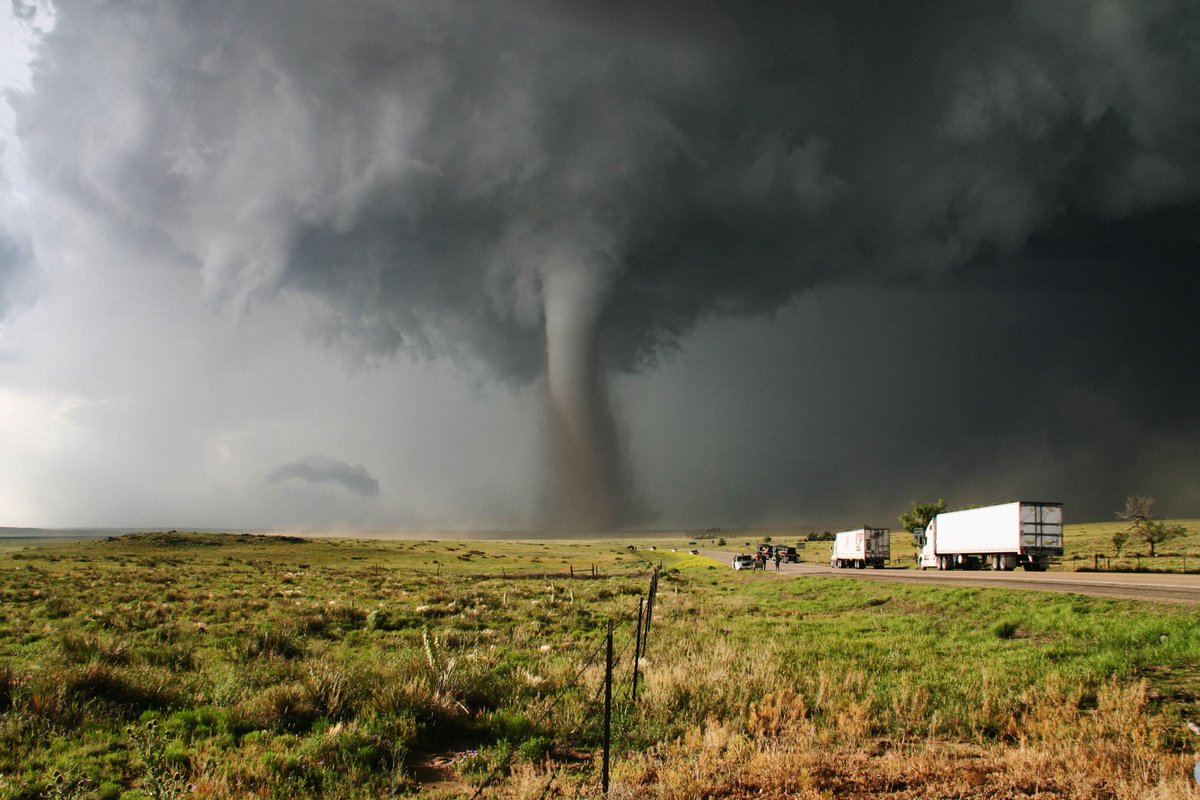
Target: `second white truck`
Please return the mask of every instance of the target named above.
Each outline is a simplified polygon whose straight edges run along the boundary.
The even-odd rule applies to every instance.
[[[890,529],[865,527],[858,529],[836,533],[831,553],[830,566],[838,568],[864,568],[868,566],[882,569],[890,556]]]
[[[919,568],[935,567],[942,570],[989,568],[995,570],[1012,570],[1019,566],[1031,571],[1044,571],[1053,559],[1063,555],[1063,512],[1061,503],[1049,502],[1015,501],[1010,503],[939,514],[931,521],[923,533],[917,533],[918,556],[917,560]]]

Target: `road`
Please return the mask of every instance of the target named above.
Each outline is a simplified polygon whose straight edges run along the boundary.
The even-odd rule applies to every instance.
[[[781,564],[777,574],[773,561],[768,563],[767,577],[825,576],[882,582],[896,582],[1009,588],[1013,589],[1077,593],[1086,595],[1160,601],[1171,601],[1200,604],[1200,575],[1136,573],[1053,572],[1033,573],[1018,570],[1013,572],[915,570],[911,569],[837,569],[815,563]],[[735,553],[731,551],[701,550],[701,554],[728,567]]]

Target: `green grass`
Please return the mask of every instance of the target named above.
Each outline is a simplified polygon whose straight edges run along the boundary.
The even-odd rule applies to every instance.
[[[304,540],[212,534],[156,534],[8,551],[0,560],[0,797],[36,797],[67,788],[78,796],[168,796],[181,782],[209,788],[210,796],[370,796],[413,789],[413,767],[432,754],[476,753],[461,759],[463,781],[480,780],[480,764],[540,764],[547,755],[576,757],[598,746],[597,661],[606,620],[616,619],[622,699],[627,691],[632,619],[653,565],[664,564],[638,707],[622,707],[617,719],[618,747],[631,752],[680,738],[709,719],[751,727],[764,724],[763,704],[785,690],[801,697],[815,731],[833,742],[861,734],[900,741],[930,736],[971,743],[1019,741],[1045,695],[1072,697],[1076,713],[1088,713],[1109,685],[1147,681],[1163,753],[1187,747],[1179,720],[1197,713],[1194,677],[1200,670],[1197,611],[1187,606],[992,589],[872,584],[866,581],[737,573],[667,542],[655,551],[626,549],[629,541],[412,541]]]

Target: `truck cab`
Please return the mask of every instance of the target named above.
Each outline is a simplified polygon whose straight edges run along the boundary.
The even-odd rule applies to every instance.
[[[919,549],[917,556],[917,565],[919,569],[933,568],[939,566],[936,550],[936,525],[937,521],[936,516],[929,523],[922,533],[913,532]]]

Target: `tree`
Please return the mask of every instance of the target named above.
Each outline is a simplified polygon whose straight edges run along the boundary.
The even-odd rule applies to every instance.
[[[1140,530],[1140,537],[1148,544],[1149,557],[1154,557],[1156,545],[1182,536],[1187,532],[1185,526],[1178,524],[1169,525],[1161,520],[1148,520]]]
[[[1154,558],[1157,545],[1184,535],[1187,529],[1181,525],[1168,525],[1164,521],[1155,519],[1154,506],[1155,498],[1146,496],[1128,496],[1124,508],[1116,513],[1118,517],[1128,522],[1129,526],[1126,530],[1127,535],[1145,542],[1148,548],[1148,555]]]
[[[918,528],[923,531],[935,516],[947,510],[947,504],[943,499],[939,499],[935,502],[919,504],[914,502],[911,509],[900,515],[899,520],[904,528],[909,531]]]
[[[1146,496],[1130,496],[1126,498],[1124,510],[1116,512],[1118,517],[1129,522],[1129,531],[1135,531],[1141,529],[1146,523],[1155,517],[1153,510],[1155,498]]]
[[[1119,558],[1123,547],[1128,541],[1131,535],[1129,530],[1125,529],[1115,532],[1112,536],[1112,542],[1118,558]]]

